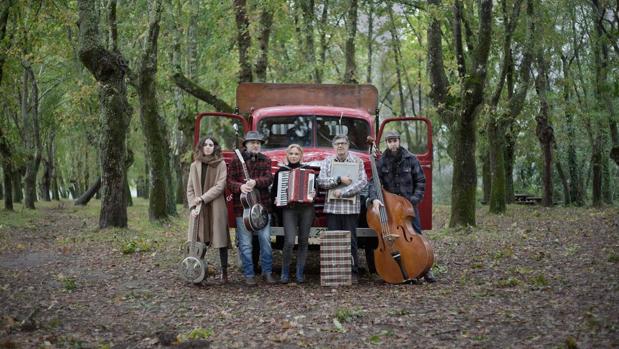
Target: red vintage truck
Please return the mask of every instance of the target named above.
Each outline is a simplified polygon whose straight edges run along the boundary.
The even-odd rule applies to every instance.
[[[385,119],[379,125],[378,118],[378,91],[373,85],[295,84],[240,83],[236,92],[237,108],[236,113],[206,112],[197,114],[195,121],[194,146],[203,135],[212,134],[220,141],[226,163],[230,164],[235,155],[233,149],[239,144],[238,139],[250,130],[260,131],[266,139],[261,151],[272,159],[272,173],[276,172],[285,158],[286,147],[293,142],[304,147],[304,163],[308,163],[318,171],[322,160],[334,152],[331,141],[336,134],[347,134],[350,141],[350,151],[364,161],[367,176],[371,178],[367,139],[368,135],[376,139],[382,151],[386,147],[380,136],[387,130],[397,130],[401,135],[401,144],[418,157],[426,178],[426,189],[424,199],[419,206],[422,229],[432,229],[432,127],[430,121],[423,117],[402,117]],[[367,253],[376,247],[377,239],[374,231],[367,227],[365,220],[365,205],[363,204],[357,233],[359,248],[365,248],[369,269],[373,269],[373,253]],[[326,192],[319,190],[315,200],[316,216],[310,235],[310,241],[326,229],[326,218],[322,211]],[[275,218],[271,230],[274,248],[279,249],[283,247],[284,229]],[[229,214],[229,226],[235,227],[231,192],[226,192]],[[366,203],[367,189],[362,192],[362,202]],[[235,135],[233,125],[240,131]],[[302,132],[290,132],[301,128]]]

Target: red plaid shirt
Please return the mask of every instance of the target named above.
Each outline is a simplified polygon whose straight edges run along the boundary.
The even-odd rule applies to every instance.
[[[271,213],[271,200],[269,188],[273,181],[273,176],[271,172],[271,160],[265,155],[261,153],[255,154],[251,154],[247,152],[242,152],[248,171],[250,179],[254,179],[256,183],[254,190],[257,190],[258,201]],[[234,212],[237,217],[243,216],[243,207],[240,201],[241,185],[245,183],[245,178],[241,162],[237,157],[230,164],[228,169],[227,186],[233,194]]]

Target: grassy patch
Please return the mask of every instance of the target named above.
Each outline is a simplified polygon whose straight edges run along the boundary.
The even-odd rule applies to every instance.
[[[385,337],[389,337],[394,335],[394,332],[391,330],[384,330],[376,334],[375,334],[369,337],[368,340],[371,344],[376,345],[382,344],[382,338]]]
[[[511,258],[514,254],[512,246],[507,246],[497,251],[493,256],[493,257],[495,260],[499,260],[504,259]]]
[[[581,246],[574,244],[571,245],[567,246],[565,250],[567,255],[569,256],[573,256],[577,254],[579,251]]]
[[[58,274],[58,279],[62,285],[65,291],[72,292],[77,289],[77,282],[75,278],[70,276],[65,276],[61,274],[59,276]]]
[[[362,313],[362,311],[358,309],[340,308],[336,310],[335,317],[339,322],[349,322],[353,320],[355,318],[361,317]]]
[[[0,209],[0,230],[1,231],[6,229],[22,227],[25,228],[31,228],[35,227],[38,220],[39,212],[35,209],[36,210],[27,209],[21,204],[14,204],[14,211],[8,211],[4,209]]]
[[[529,280],[529,282],[532,286],[540,288],[545,287],[546,287],[549,285],[549,281],[547,280],[543,274],[539,274]]]
[[[619,255],[615,254],[616,253],[611,253],[608,257],[608,262],[615,263],[619,262]]]
[[[198,328],[194,328],[194,329],[186,333],[179,334],[177,337],[178,342],[184,342],[190,340],[203,340],[207,339],[213,335],[214,333],[212,329]]]
[[[515,287],[523,283],[518,279],[513,277],[509,277],[505,279],[501,279],[497,281],[496,286],[500,288],[508,288]]]
[[[402,308],[399,309],[391,310],[388,311],[388,315],[395,317],[406,316],[411,314],[412,312],[406,309]]]

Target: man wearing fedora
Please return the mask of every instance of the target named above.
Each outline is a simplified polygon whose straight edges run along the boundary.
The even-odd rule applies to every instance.
[[[405,198],[412,203],[416,213],[413,223],[413,227],[417,233],[422,234],[419,216],[418,204],[420,203],[424,195],[426,179],[418,159],[406,149],[400,146],[400,134],[396,131],[387,131],[385,134],[385,139],[387,146],[381,158],[377,161],[376,166],[379,173],[380,181],[385,190],[391,193],[399,195]],[[384,204],[378,200],[376,189],[372,183],[370,183],[369,194],[367,201],[367,207],[378,211],[379,207]],[[430,270],[423,277],[426,281],[431,283],[437,281]]]
[[[243,221],[243,207],[240,201],[240,194],[255,191],[259,202],[270,212],[271,207],[269,187],[273,181],[271,170],[271,159],[260,152],[261,146],[264,141],[263,137],[258,131],[248,131],[244,137],[243,146],[247,149],[242,154],[246,164],[250,180],[246,181],[242,165],[239,159],[235,158],[229,166],[227,184],[233,194],[234,211],[236,219],[236,235],[246,284],[250,286],[256,285],[252,255],[252,233],[245,228]],[[257,232],[258,236],[262,274],[267,283],[276,283],[275,279],[272,275],[272,252],[270,240],[270,220],[265,227]]]

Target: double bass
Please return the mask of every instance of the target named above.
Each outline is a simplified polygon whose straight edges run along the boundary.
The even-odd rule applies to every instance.
[[[370,144],[370,159],[372,171],[372,179],[378,198],[384,205],[379,207],[379,212],[374,211],[372,207],[368,207],[367,214],[368,225],[376,232],[378,239],[378,245],[374,252],[374,259],[377,272],[385,282],[393,284],[410,283],[430,270],[434,261],[434,255],[433,250],[428,241],[424,236],[415,232],[412,225],[412,220],[415,216],[414,206],[404,197],[388,192],[382,187],[376,165],[376,157],[373,153],[374,141],[371,137],[367,139]]]

